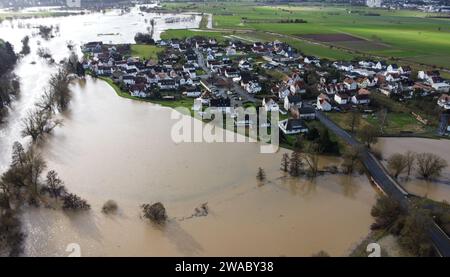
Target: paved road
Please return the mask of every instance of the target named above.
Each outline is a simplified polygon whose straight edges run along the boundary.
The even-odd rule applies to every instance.
[[[390,176],[382,164],[369,152],[367,148],[347,132],[341,128],[327,117],[322,112],[316,111],[316,116],[325,126],[352,146],[362,146],[362,160],[365,166],[371,175],[376,184],[388,195],[394,199],[400,202],[403,207],[408,208],[410,203],[410,196],[408,192]],[[450,239],[437,224],[433,223],[429,228],[429,235],[440,255],[446,257],[450,257]]]

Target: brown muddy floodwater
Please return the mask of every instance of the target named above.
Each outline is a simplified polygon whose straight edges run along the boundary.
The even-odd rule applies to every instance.
[[[418,138],[380,138],[379,141],[375,147],[381,150],[385,164],[390,155],[397,153],[403,153],[410,151],[421,153],[426,152],[435,154],[446,160],[450,166],[450,140],[442,139],[443,140]],[[440,201],[444,200],[450,202],[450,167],[446,167],[443,171],[441,176],[437,180],[427,181],[419,179],[414,174],[410,179],[400,178],[400,183],[410,192],[421,196],[425,196],[434,200]]]
[[[171,119],[172,110],[154,105],[121,98],[103,81],[88,79],[73,85],[74,97],[68,112],[62,116],[65,124],[49,137],[42,149],[43,154],[48,162],[48,169],[56,169],[68,189],[86,199],[92,206],[91,212],[74,214],[42,208],[26,210],[23,216],[24,229],[27,234],[24,256],[67,256],[66,248],[69,243],[79,243],[82,256],[228,256],[308,256],[323,249],[334,256],[344,255],[368,233],[372,218],[369,213],[377,195],[365,176],[324,175],[313,181],[285,177],[279,169],[282,152],[275,154],[260,154],[260,147],[254,143],[173,143],[170,134],[175,121]],[[55,65],[49,65],[35,54],[39,46],[49,48],[57,62],[68,56],[67,41],[74,41],[78,49],[82,43],[94,40],[116,43],[131,43],[136,32],[145,32],[151,18],[157,19],[156,36],[168,28],[197,28],[201,15],[191,21],[178,24],[165,24],[164,18],[173,15],[141,14],[137,8],[122,16],[116,9],[103,14],[96,13],[65,17],[3,21],[0,25],[0,38],[12,42],[18,52],[23,37],[29,34],[32,53],[20,60],[14,72],[21,78],[21,96],[13,103],[8,121],[0,129],[0,174],[9,167],[12,143],[17,140],[27,143],[20,135],[22,120],[42,94],[52,73],[58,69]],[[170,220],[165,227],[158,227],[140,218],[140,204],[161,201],[166,207]],[[37,36],[35,27],[39,24],[58,26],[60,31],[53,39],[46,41]],[[114,199],[120,207],[118,215],[105,215],[99,210],[108,199]],[[186,219],[194,213],[194,209],[207,201],[211,212],[206,216]],[[268,179],[262,187],[255,178],[258,166],[265,169]],[[322,158],[322,165],[339,164],[338,159]]]
[[[337,175],[326,175],[310,181],[285,177],[279,168],[282,152],[275,154],[259,154],[259,146],[254,143],[173,143],[169,134],[174,122],[170,117],[172,110],[147,103],[138,102],[118,97],[104,81],[89,79],[73,86],[74,97],[70,111],[65,117],[64,126],[55,131],[42,150],[50,168],[59,173],[69,189],[87,200],[93,206],[90,212],[75,215],[41,208],[29,211],[24,216],[25,228],[28,232],[25,254],[31,256],[65,256],[68,243],[79,243],[83,256],[213,256],[266,256],[270,255],[307,256],[324,249],[332,255],[346,255],[352,246],[368,233],[371,222],[370,210],[376,194],[365,176],[352,177]],[[165,227],[158,227],[140,218],[139,204],[161,201],[166,207],[170,220]],[[105,215],[100,212],[102,204],[109,199],[117,201],[120,208],[119,215]],[[211,211],[208,216],[183,219],[193,214],[195,208],[206,201]],[[265,168],[268,180],[262,186],[256,181],[255,174],[259,166]],[[322,164],[337,164],[339,160],[322,158]]]

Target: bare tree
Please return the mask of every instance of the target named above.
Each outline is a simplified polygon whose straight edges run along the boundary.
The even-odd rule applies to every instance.
[[[398,177],[402,172],[404,172],[407,167],[408,166],[407,161],[405,156],[399,153],[394,153],[396,154],[391,155],[389,159],[388,160],[388,165],[387,165],[389,169],[395,178],[399,178]]]
[[[378,141],[378,137],[379,133],[376,129],[368,125],[367,125],[362,128],[361,128],[359,132],[359,136],[362,142],[367,145],[368,148],[370,148],[370,146]]]
[[[49,81],[51,95],[53,95],[55,105],[60,112],[66,110],[71,99],[71,96],[69,88],[70,79],[69,79],[67,70],[61,68],[57,73],[52,75]]]
[[[52,119],[52,116],[50,112],[39,110],[35,110],[30,112],[29,112],[27,117],[23,119],[23,128],[22,133],[22,137],[31,136],[33,143],[40,139],[44,134],[49,133],[56,127],[60,125],[62,121]]]
[[[443,169],[447,167],[447,163],[445,160],[438,156],[434,154],[430,153],[421,153],[416,155],[417,162],[417,166],[418,174],[424,178],[425,179],[429,179],[431,178],[440,176],[441,173]]]
[[[359,127],[360,123],[360,116],[358,112],[357,111],[353,111],[352,110],[351,115],[348,119],[348,123],[351,129],[351,132],[354,133],[355,129],[355,128]]]
[[[388,113],[387,109],[383,108],[377,114],[378,121],[380,126],[380,131],[383,135],[384,131],[384,127],[387,125]]]
[[[299,176],[301,172],[303,165],[301,158],[300,153],[296,151],[293,151],[291,154],[290,163],[289,172],[291,176]]]
[[[311,177],[316,177],[318,173],[318,167],[319,155],[320,151],[318,145],[313,143],[309,146],[307,151],[303,154],[303,159],[308,167],[309,172]]]
[[[30,183],[30,191],[34,197],[38,195],[39,179],[42,173],[45,169],[47,166],[45,161],[41,155],[32,148],[27,151],[26,157],[27,163],[26,170],[27,170]]]
[[[77,69],[79,61],[78,55],[74,52],[71,52],[71,53],[67,61],[66,68],[68,72],[73,73],[77,73]]]
[[[414,165],[416,158],[416,153],[415,153],[411,151],[407,151],[404,156],[406,160],[406,165],[407,163],[406,169],[408,177],[411,175],[411,171],[414,169]]]
[[[46,182],[45,186],[42,187],[41,192],[44,193],[49,193],[50,197],[57,199],[67,192],[64,186],[64,182],[58,177],[57,173],[53,170],[50,171],[49,171],[46,178]]]
[[[264,181],[266,177],[265,172],[263,168],[259,167],[258,170],[257,176],[256,176],[259,181]]]
[[[281,164],[281,168],[284,172],[288,172],[289,170],[289,163],[290,165],[289,155],[286,153],[284,153],[282,157]]]
[[[350,147],[345,150],[345,151],[343,155],[343,162],[341,166],[342,166],[344,173],[348,174],[352,174],[357,167],[361,166],[361,160],[360,162],[361,153],[361,149],[358,147]]]
[[[35,104],[40,110],[48,112],[54,113],[55,109],[54,108],[55,98],[54,94],[50,91],[47,91],[46,89],[41,97],[37,103]]]

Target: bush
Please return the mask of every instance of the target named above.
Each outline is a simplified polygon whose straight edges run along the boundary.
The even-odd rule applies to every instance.
[[[86,200],[82,199],[78,196],[72,193],[69,193],[63,197],[63,209],[66,210],[88,210],[90,209],[90,205],[88,204]]]
[[[102,212],[106,214],[113,213],[114,213],[118,210],[118,206],[116,202],[112,200],[108,200],[103,206],[102,208]]]
[[[141,205],[144,216],[144,217],[149,219],[155,223],[159,224],[163,224],[167,219],[166,209],[165,208],[162,203],[158,202],[152,205],[148,204]]]
[[[153,45],[156,43],[150,34],[138,33],[137,32],[134,39],[137,44],[146,44]]]

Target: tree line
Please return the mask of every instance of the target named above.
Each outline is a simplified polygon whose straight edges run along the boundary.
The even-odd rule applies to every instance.
[[[397,179],[401,174],[405,173],[407,176],[409,178],[414,170],[418,176],[426,180],[429,180],[440,176],[443,170],[448,166],[447,161],[437,155],[430,153],[416,153],[408,150],[405,154],[397,153],[390,156],[387,162],[388,169],[393,177]]]
[[[0,40],[0,122],[1,124],[7,113],[7,107],[10,103],[13,96],[15,96],[19,93],[20,85],[19,81],[16,75],[11,72],[11,71],[16,63],[18,58],[14,51],[13,46],[9,42],[5,42],[2,40]]]
[[[60,208],[64,210],[87,210],[91,207],[85,200],[72,193],[68,192],[63,182],[54,170],[50,170],[44,175],[47,168],[47,164],[43,157],[36,149],[35,143],[42,139],[62,122],[53,118],[55,112],[64,112],[68,107],[71,97],[69,86],[70,82],[69,74],[74,72],[74,65],[78,65],[76,56],[72,55],[64,65],[54,74],[50,77],[48,90],[44,93],[34,107],[23,120],[22,137],[31,136],[32,142],[27,150],[18,141],[13,144],[11,164],[8,170],[0,176],[0,254],[15,256],[20,254],[23,239],[18,214],[22,207],[28,206]]]

